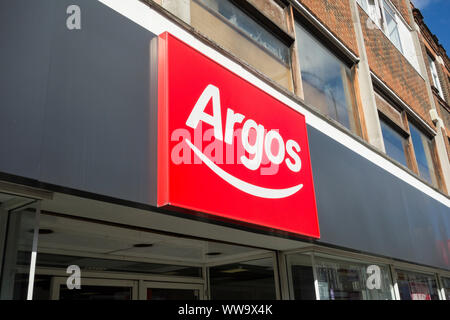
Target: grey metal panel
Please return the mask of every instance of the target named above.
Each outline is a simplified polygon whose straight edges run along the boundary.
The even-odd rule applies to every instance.
[[[14,174],[37,178],[39,174],[40,154],[42,131],[42,119],[46,95],[47,79],[49,67],[52,27],[52,20],[45,18],[52,14],[53,2],[46,1],[13,1],[0,1],[0,170]]]
[[[308,126],[308,132],[321,236],[320,242],[423,264],[450,269],[449,258],[450,254],[447,242],[450,237],[450,212],[449,208],[350,150],[312,127]]]
[[[99,2],[90,0],[48,0],[44,1],[8,1],[8,5],[3,4],[1,12],[6,16],[18,16],[22,26],[18,29],[13,21],[8,20],[5,25],[8,47],[21,39],[20,44],[13,47],[7,54],[0,53],[1,59],[9,68],[1,75],[2,83],[10,82],[6,96],[2,93],[2,104],[8,105],[7,109],[2,108],[1,123],[11,123],[8,128],[3,129],[0,147],[4,151],[0,160],[0,171],[37,179],[44,182],[139,202],[155,204],[155,178],[156,163],[149,158],[155,153],[156,144],[150,140],[156,138],[150,126],[150,99],[155,102],[154,96],[150,89],[150,43],[155,36]],[[66,8],[73,3],[81,8],[81,30],[69,30],[66,26]],[[30,21],[24,12],[35,13]],[[11,151],[12,145],[18,143],[21,148]],[[19,124],[19,129],[11,130],[12,124]]]

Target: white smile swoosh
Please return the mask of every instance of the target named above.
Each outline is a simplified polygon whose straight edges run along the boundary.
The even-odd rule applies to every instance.
[[[188,140],[186,138],[185,141],[188,145],[201,160],[216,174],[221,178],[236,188],[244,192],[258,197],[272,199],[277,199],[289,197],[299,191],[303,186],[302,184],[287,188],[283,189],[272,189],[260,187],[246,182],[239,179],[231,175],[219,167],[214,163],[198,149]]]

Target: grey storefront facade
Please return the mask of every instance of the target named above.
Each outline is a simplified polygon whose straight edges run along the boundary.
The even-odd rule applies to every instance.
[[[419,181],[375,150],[349,136],[349,143],[342,143],[345,132],[335,126],[332,133],[321,130],[324,119],[313,113],[315,121],[307,122],[307,127],[321,237],[317,240],[289,235],[158,208],[156,204],[156,121],[153,107],[157,98],[153,40],[168,24],[173,30],[183,29],[154,10],[151,14],[160,18],[146,22],[155,27],[153,32],[100,1],[14,1],[0,4],[0,33],[2,41],[0,55],[0,207],[1,299],[226,299],[238,297],[256,299],[450,299],[450,219],[449,198]],[[66,8],[75,2],[82,10],[81,30],[71,30],[66,27]],[[81,289],[69,290],[66,285],[67,269],[71,264],[81,268]],[[375,287],[367,285],[375,265],[382,280]]]

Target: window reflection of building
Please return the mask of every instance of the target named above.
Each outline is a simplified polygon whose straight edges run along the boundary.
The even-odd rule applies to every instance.
[[[296,33],[298,40],[298,54],[302,80],[305,101],[321,113],[337,121],[354,132],[358,133],[354,119],[354,94],[352,84],[352,77],[350,68],[330,51],[302,26],[298,22],[296,25]]]
[[[293,91],[293,83],[290,65],[290,51],[289,46],[272,33],[267,30],[230,1],[226,0],[191,0],[190,5],[191,25],[201,33],[213,40],[225,49],[235,55],[290,91]]]
[[[400,296],[402,300],[438,300],[439,298],[437,287],[437,283],[435,277],[431,275],[423,274],[419,273],[400,270],[397,270],[397,280]]]

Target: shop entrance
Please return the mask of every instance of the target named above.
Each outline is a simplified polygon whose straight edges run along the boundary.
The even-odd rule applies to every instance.
[[[83,279],[81,289],[69,289],[67,285],[67,277],[53,277],[51,281],[51,299],[54,300],[204,300],[204,286],[201,284],[194,284],[148,281],[137,280],[139,281],[96,278],[87,278]]]
[[[8,212],[8,219],[4,266],[7,272],[2,274],[2,293],[4,299],[28,299],[95,300],[190,300],[217,299],[276,299],[280,297],[276,264],[276,256],[273,251],[221,242],[190,237],[133,227],[123,224],[111,223],[52,212],[37,211],[29,206]],[[80,269],[81,288],[71,288],[67,284],[67,279],[72,275],[70,271],[73,266]]]

